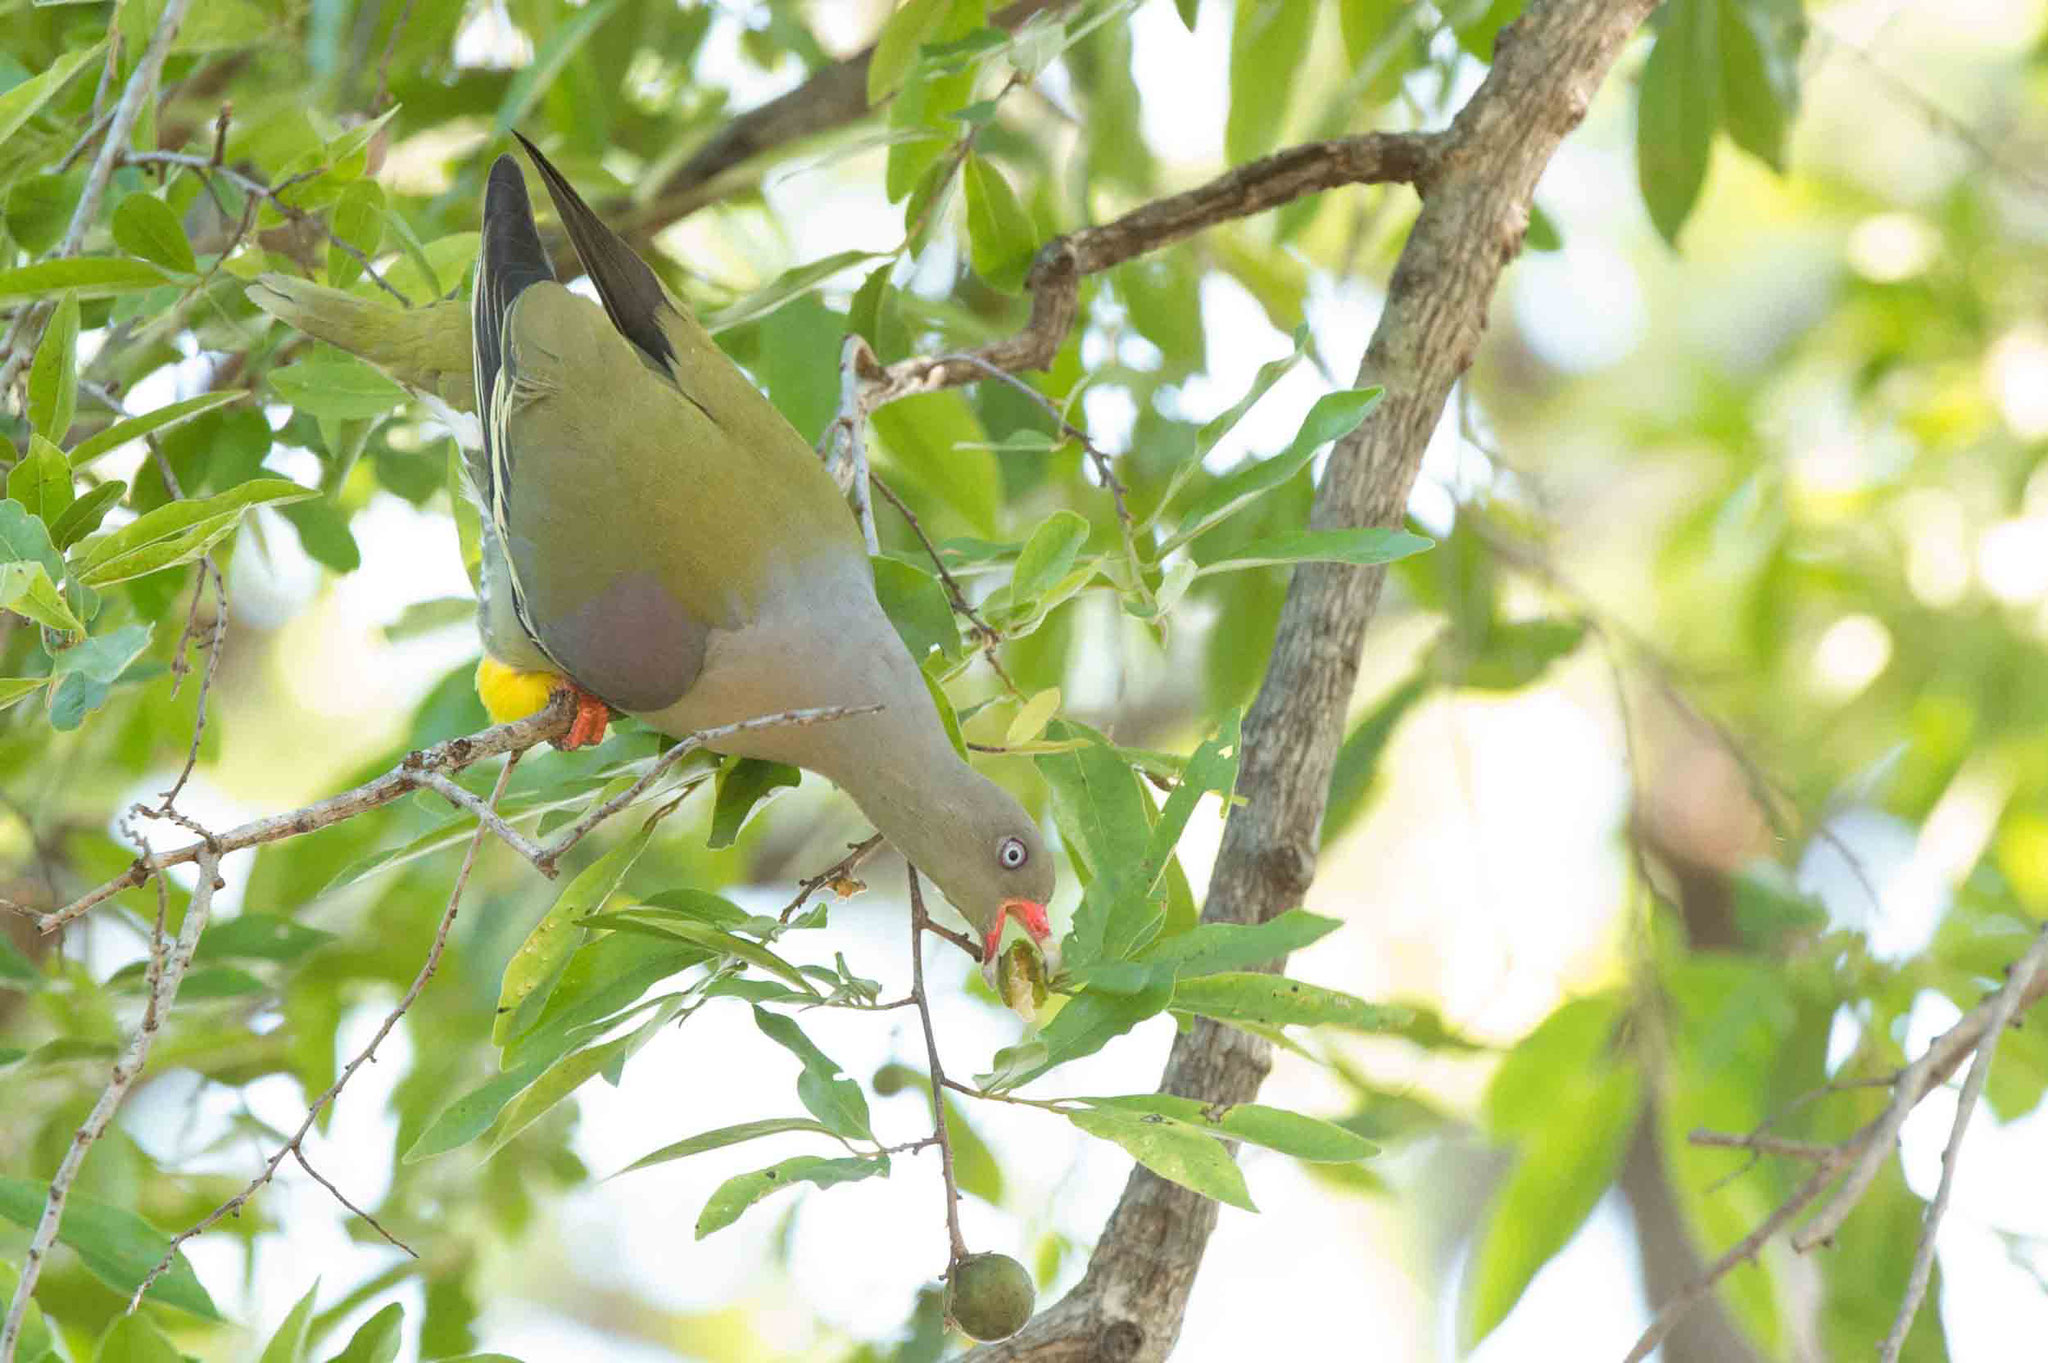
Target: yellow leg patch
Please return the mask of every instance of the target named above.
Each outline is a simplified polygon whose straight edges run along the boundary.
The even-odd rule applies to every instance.
[[[512,667],[487,656],[480,661],[475,678],[476,690],[493,723],[506,723],[531,716],[545,708],[556,691],[569,685],[566,678],[550,671],[528,671]]]

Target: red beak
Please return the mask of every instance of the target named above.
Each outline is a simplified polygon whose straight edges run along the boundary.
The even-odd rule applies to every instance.
[[[1013,915],[1034,942],[1043,946],[1052,934],[1045,906],[1022,897],[1003,901],[998,915],[986,934],[982,945],[984,963],[992,963],[999,951],[1002,934],[1007,919]]]

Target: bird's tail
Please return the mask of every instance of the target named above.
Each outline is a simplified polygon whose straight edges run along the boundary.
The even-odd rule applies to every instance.
[[[337,346],[373,364],[404,385],[440,398],[458,411],[473,412],[476,408],[471,353],[469,308],[459,299],[406,310],[288,275],[265,272],[250,284],[245,293],[259,308],[296,329]]]
[[[472,315],[475,384],[486,425],[494,385],[504,366],[504,325],[516,297],[533,284],[553,281],[555,276],[537,230],[524,178],[516,160],[508,154],[499,156],[490,168],[485,191]]]
[[[623,238],[602,222],[557,169],[528,139],[513,131],[540,174],[561,221],[615,328],[648,358],[675,378],[676,347],[665,326],[680,314],[654,272]]]

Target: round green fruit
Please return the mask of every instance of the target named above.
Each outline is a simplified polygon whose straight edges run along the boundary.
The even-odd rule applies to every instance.
[[[1021,1263],[1003,1254],[985,1253],[966,1256],[953,1266],[947,1289],[947,1313],[967,1336],[979,1341],[1001,1340],[1015,1333],[1031,1318],[1035,1304],[1035,1291],[1031,1276]]]

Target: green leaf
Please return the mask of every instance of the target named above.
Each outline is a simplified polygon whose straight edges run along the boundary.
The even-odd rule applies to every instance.
[[[1298,0],[1237,0],[1228,68],[1230,100],[1225,133],[1225,151],[1228,162],[1239,165],[1274,150],[1284,126],[1290,95],[1301,82],[1300,72],[1305,62],[1320,6]]]
[[[1134,1114],[1108,1108],[1066,1110],[1069,1120],[1083,1132],[1115,1142],[1153,1173],[1210,1198],[1250,1211],[1255,1211],[1241,1172],[1219,1140],[1153,1113]]]
[[[1494,56],[1496,39],[1501,29],[1520,16],[1527,0],[1473,0],[1453,15],[1453,26],[1460,45],[1467,53],[1482,61],[1491,62]]]
[[[1180,526],[1160,550],[1162,556],[1205,532],[1257,498],[1286,482],[1308,464],[1322,446],[1351,434],[1378,404],[1384,390],[1375,387],[1327,393],[1317,399],[1289,447],[1271,457],[1253,460],[1223,476],[1201,494],[1183,515]]]
[[[200,937],[192,958],[196,962],[231,960],[258,960],[279,963],[291,963],[338,939],[332,934],[273,913],[245,912],[235,917],[210,923]]]
[[[1329,794],[1319,837],[1324,845],[1346,830],[1365,809],[1377,774],[1379,761],[1400,722],[1433,688],[1428,676],[1415,676],[1399,685],[1354,727],[1341,746],[1332,769]]]
[[[1070,571],[1077,554],[1088,538],[1089,526],[1085,518],[1072,511],[1062,509],[1053,513],[1037,526],[1019,553],[1009,586],[1012,602],[1025,602],[1048,591]]]
[[[798,1096],[807,1109],[837,1135],[849,1138],[872,1139],[869,1110],[860,1084],[844,1076],[840,1066],[817,1048],[792,1019],[756,1006],[752,1009],[755,1022],[762,1033],[798,1057],[804,1066],[797,1085]]]
[[[915,61],[919,48],[932,37],[952,6],[952,0],[907,0],[889,19],[877,37],[867,70],[867,101],[870,106],[879,104],[897,89]]]
[[[72,51],[63,53],[50,62],[48,69],[15,85],[0,96],[0,146],[4,146],[46,103],[63,89],[82,67],[100,57],[105,44],[103,40]]]
[[[1294,330],[1290,354],[1261,365],[1247,391],[1235,404],[1203,425],[1197,433],[1192,447],[1175,458],[1172,472],[1158,502],[1159,511],[1173,502],[1188,481],[1202,469],[1203,461],[1270,389],[1300,362],[1313,335],[1305,323]]]
[[[1554,1121],[1562,1085],[1609,1068],[1612,1048],[1626,1008],[1617,994],[1607,993],[1571,1000],[1558,1008],[1509,1052],[1493,1075],[1485,1099],[1485,1116],[1489,1128],[1500,1137],[1519,1137],[1538,1133]]]
[[[94,1363],[184,1363],[184,1357],[147,1316],[139,1313],[117,1317],[101,1338],[94,1354]]]
[[[935,501],[964,518],[971,533],[992,538],[996,532],[1002,500],[1001,477],[994,453],[984,448],[987,435],[966,396],[957,389],[913,396],[889,404],[873,413],[873,429],[889,459],[885,467],[897,468],[903,478],[891,474],[891,481],[901,492],[911,482]],[[918,507],[927,527],[940,535],[930,510]]]
[[[394,1301],[377,1312],[357,1330],[343,1350],[330,1358],[327,1363],[394,1363],[403,1341],[403,1305]]]
[[[132,1293],[170,1248],[170,1240],[133,1212],[84,1198],[74,1192],[67,1198],[57,1240],[74,1250],[92,1275],[124,1297]],[[153,1283],[145,1299],[169,1305],[209,1321],[220,1320],[219,1313],[180,1252],[171,1269]],[[27,1230],[40,1221],[48,1189],[42,1182],[0,1177],[0,1216]]]
[[[212,496],[179,500],[153,510],[111,533],[85,542],[72,557],[72,575],[81,585],[98,588],[198,558],[233,530],[247,510],[256,505],[285,503],[317,495],[317,491],[284,479],[259,477]]]
[[[719,770],[716,782],[712,827],[706,845],[712,849],[722,849],[733,844],[750,813],[778,789],[796,787],[801,779],[801,770],[786,764],[744,757],[729,759]]]
[[[60,449],[41,434],[32,434],[28,451],[9,474],[6,481],[6,497],[18,502],[47,525],[54,526],[73,502],[71,467]]]
[[[403,403],[408,396],[402,387],[371,366],[351,356],[337,354],[304,360],[268,372],[267,381],[283,400],[311,416],[335,419],[363,419],[381,417]]]
[[[238,391],[221,391],[173,402],[144,414],[125,418],[74,446],[69,457],[72,468],[77,471],[104,454],[130,441],[150,433],[180,424],[203,413],[239,400],[245,395]]]
[[[1139,1115],[1162,1116],[1182,1126],[1272,1149],[1299,1159],[1314,1162],[1340,1162],[1361,1159],[1378,1152],[1374,1143],[1332,1122],[1256,1103],[1217,1105],[1164,1093],[1110,1097],[1090,1097],[1079,1100],[1099,1109],[1107,1109]]]
[[[1529,213],[1529,220],[1522,244],[1526,249],[1542,252],[1554,252],[1562,248],[1562,235],[1554,220],[1537,204],[1531,203]]]
[[[1104,1045],[1164,1010],[1171,998],[1172,986],[1163,984],[1127,994],[1111,994],[1091,990],[1069,999],[1035,1037],[1025,1043],[997,1051],[991,1074],[978,1079],[984,1088],[1010,1089],[1028,1082],[1067,1062],[1099,1051]]]
[[[1342,925],[1339,921],[1295,909],[1262,923],[1251,925],[1217,922],[1200,923],[1190,931],[1158,941],[1141,958],[1146,964],[1167,968],[1170,977],[1188,978],[1249,969],[1281,958],[1314,943]]]
[[[338,574],[354,572],[361,565],[361,552],[351,529],[349,516],[325,498],[300,501],[281,509],[281,514],[294,527],[303,549],[313,561]]]
[[[56,1352],[56,1340],[37,1303],[32,1298],[26,1304],[21,1331],[18,1337],[20,1357],[33,1363],[63,1363],[63,1357]],[[0,1260],[0,1300],[12,1304],[19,1280],[18,1274],[11,1264]]]
[[[41,564],[52,581],[60,580],[66,574],[65,561],[56,551],[44,522],[32,514],[19,502],[11,498],[0,501],[0,562],[27,561]]]
[[[319,1287],[318,1279],[295,1304],[265,1346],[257,1363],[303,1363],[311,1320]]]
[[[1216,734],[1202,743],[1188,762],[1150,832],[1144,864],[1145,885],[1148,893],[1157,889],[1175,855],[1176,848],[1200,797],[1211,793],[1227,798],[1235,787],[1241,756],[1241,716],[1234,708],[1222,717]]]
[[[703,326],[714,335],[766,317],[793,300],[809,292],[828,279],[853,266],[880,258],[883,253],[861,250],[846,250],[787,270],[766,286],[719,311],[703,317]]]
[[[381,244],[386,213],[383,189],[374,181],[364,180],[349,185],[332,211],[329,227],[331,238],[327,250],[326,266],[330,285],[337,288],[347,288],[362,276],[363,261],[342,246],[344,242],[366,257],[374,256]]]
[[[889,1173],[887,1158],[826,1158],[801,1155],[769,1167],[729,1179],[711,1194],[696,1223],[695,1234],[699,1240],[735,1222],[751,1205],[776,1192],[805,1182],[825,1188]]]
[[[518,126],[567,65],[618,5],[619,0],[594,0],[554,29],[537,46],[531,61],[517,72],[507,86],[496,117],[496,131],[501,134]]]
[[[1413,1019],[1413,1011],[1401,1006],[1374,1005],[1349,994],[1281,976],[1250,972],[1226,972],[1181,980],[1174,988],[1173,1009],[1226,1022],[1248,1022],[1272,1025],[1332,1025],[1365,1032],[1397,1031]]]
[[[461,1147],[486,1132],[509,1103],[544,1074],[557,1057],[541,1053],[503,1072],[468,1092],[444,1108],[408,1148],[403,1158],[407,1164],[419,1162]]]
[[[1678,235],[1692,212],[1705,181],[1713,137],[1720,120],[1721,67],[1718,52],[1719,6],[1723,0],[1670,0],[1661,29],[1643,69],[1639,91],[1636,146],[1639,186],[1654,226],[1675,249]]]
[[[1151,840],[1150,806],[1130,765],[1093,731],[1067,720],[1049,725],[1046,736],[1053,741],[1083,740],[1080,749],[1039,756],[1035,764],[1049,786],[1056,820],[1071,850],[1090,878],[1062,948],[1070,964],[1077,966],[1126,959],[1150,941],[1163,923],[1164,909],[1151,898],[1144,864]]]
[[[31,427],[52,442],[63,440],[75,416],[77,392],[77,346],[80,322],[79,302],[76,293],[66,292],[53,313],[36,350],[30,374],[28,412]]]
[[[618,1171],[615,1177],[641,1169],[763,1137],[797,1131],[835,1135],[831,1128],[812,1118],[783,1117],[757,1120],[715,1129],[660,1148]]]
[[[196,258],[177,215],[164,201],[147,192],[134,192],[122,199],[112,215],[111,228],[115,243],[125,252],[178,273],[190,274],[197,270]]]
[[[623,1066],[679,1014],[686,1002],[678,996],[654,1008],[647,1019],[627,1035],[573,1052],[557,1061],[504,1109],[480,1158],[488,1161],[534,1122],[592,1078],[602,1073],[616,1078]]]
[[[913,657],[921,662],[935,651],[949,660],[959,652],[960,633],[949,598],[936,577],[922,569],[894,558],[878,556],[871,559],[877,600]]]
[[[591,927],[646,931],[690,942],[716,954],[736,957],[771,973],[802,992],[817,998],[817,990],[796,967],[758,943],[694,920],[695,914],[642,905],[581,920]]]
[[[990,286],[1004,292],[1017,292],[1022,286],[1038,246],[1038,232],[1001,170],[981,155],[969,155],[962,169],[973,270]]]
[[[1639,1083],[1634,1071],[1601,1062],[1591,1071],[1571,1072],[1546,1069],[1550,1089],[1542,1122],[1528,1130],[1518,1147],[1515,1167],[1494,1197],[1473,1258],[1468,1285],[1466,1348],[1476,1345],[1506,1317],[1537,1272],[1564,1247],[1585,1221],[1617,1175],[1633,1134],[1639,1105]]]
[[[48,685],[48,678],[40,677],[24,678],[0,677],[0,711],[3,711]],[[7,974],[6,967],[15,958],[5,954],[0,954],[0,977]]]
[[[0,304],[9,304],[75,290],[82,299],[96,299],[157,288],[171,281],[159,268],[144,261],[115,257],[80,256],[41,262],[10,270],[0,270]]]
[[[1200,6],[1200,0],[1175,0],[1176,9],[1186,29],[1191,32],[1195,30]]]
[[[1786,135],[1799,103],[1799,58],[1806,27],[1797,0],[1720,0],[1721,113],[1726,130],[1735,144],[1782,175],[1786,169]]]
[[[154,625],[135,623],[83,641],[56,654],[52,663],[52,677],[76,673],[100,683],[110,683],[116,680],[147,647],[153,632]]]
[[[71,503],[48,528],[55,549],[63,550],[97,529],[109,509],[118,502],[127,490],[127,485],[117,479],[96,485]]]
[[[51,629],[71,633],[83,633],[86,627],[71,610],[62,593],[51,580],[44,564],[33,561],[18,561],[0,564],[0,609],[12,610]]]
[[[1305,530],[1262,538],[1230,552],[1227,558],[1199,566],[1197,577],[1258,567],[1305,562],[1322,562],[1366,566],[1388,563],[1431,548],[1435,541],[1403,531],[1375,527],[1319,531]]]
[[[503,1047],[533,1025],[571,958],[587,934],[579,922],[600,908],[651,841],[653,827],[647,825],[588,866],[566,886],[509,960],[504,972],[492,1033],[493,1044]]]
[[[33,255],[43,255],[55,248],[63,237],[83,193],[88,168],[80,165],[60,174],[27,175],[15,180],[5,193],[5,228],[13,236],[15,245]]]
[[[603,933],[578,950],[563,973],[537,1023],[502,1053],[505,1067],[518,1067],[537,1057],[550,1057],[564,1053],[585,1028],[608,1019],[640,998],[648,988],[708,959],[708,953],[698,948],[635,933]]]

